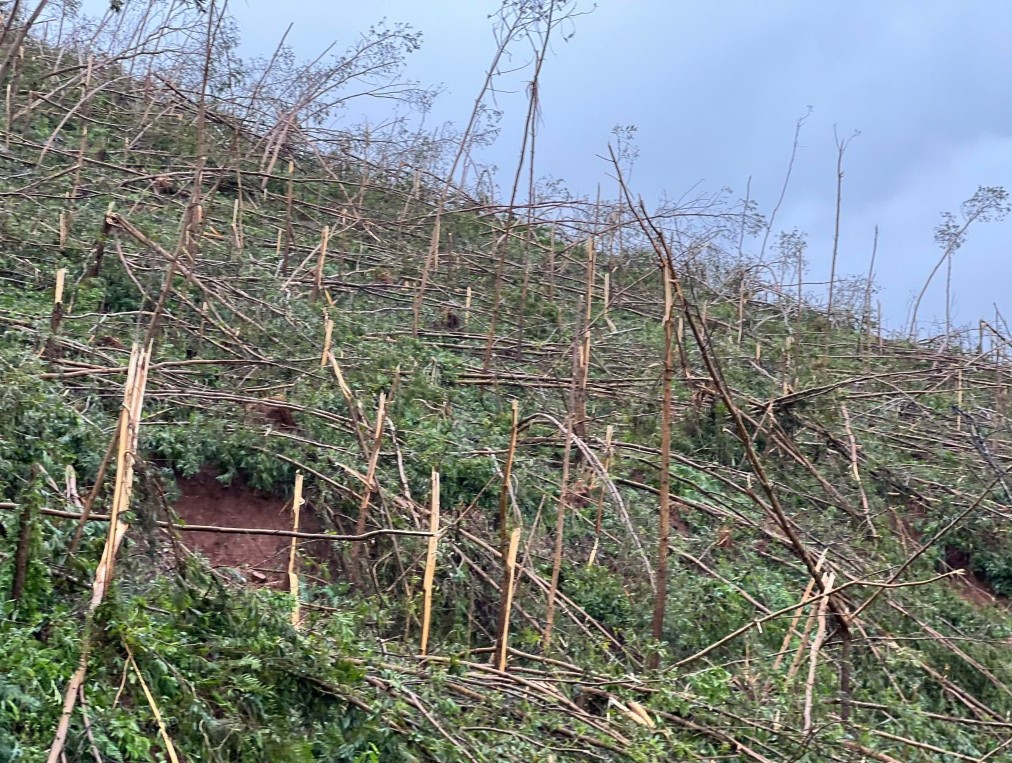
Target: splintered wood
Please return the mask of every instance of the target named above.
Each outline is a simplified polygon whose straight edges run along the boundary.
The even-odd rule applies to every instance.
[[[75,705],[86,676],[90,651],[92,622],[94,614],[103,601],[114,572],[115,558],[128,527],[119,517],[128,510],[132,492],[134,467],[144,395],[150,361],[150,349],[134,344],[130,358],[119,424],[116,480],[109,520],[109,531],[92,587],[92,593],[87,612],[78,667],[69,682],[64,697],[63,708],[46,763],[58,763],[62,758],[67,734]]]
[[[503,608],[504,616],[500,624],[496,645],[494,663],[499,671],[505,671],[506,667],[508,650],[509,623],[512,606],[516,568],[516,561],[521,533],[521,528],[517,527],[512,531],[506,556],[504,560],[505,570],[505,584],[501,593],[503,599]]]
[[[301,506],[303,502],[303,489],[304,475],[299,471],[296,475],[293,502],[293,535],[291,539],[288,569],[289,588],[292,595],[292,611],[291,620],[294,628],[300,628],[302,624],[302,619],[300,599],[300,583],[298,575],[298,560],[297,556]]]
[[[439,537],[440,505],[440,474],[433,470],[431,480],[431,497],[430,530],[431,534],[429,538],[423,580],[423,610],[420,652],[423,655],[427,654],[429,641],[431,618],[432,595]]]

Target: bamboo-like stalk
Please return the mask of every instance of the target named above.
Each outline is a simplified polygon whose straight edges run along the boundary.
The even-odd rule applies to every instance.
[[[516,319],[517,328],[516,331],[516,345],[514,357],[515,362],[519,363],[523,362],[525,327],[525,323],[528,295],[530,275],[530,263],[528,262],[524,265],[521,286],[519,310]],[[529,255],[525,248],[525,258]],[[529,228],[526,235],[530,236],[530,230]]]
[[[90,628],[94,613],[103,601],[113,573],[113,561],[128,528],[127,524],[118,521],[110,525],[109,539],[105,547],[96,571],[92,587],[92,594],[86,616],[85,633],[77,669],[72,676],[65,691],[62,711],[47,758],[47,763],[59,763],[62,759],[65,742],[74,708],[86,676],[91,643],[90,636]]]
[[[89,748],[96,763],[104,763],[103,759],[100,754],[97,747],[87,707],[83,685],[79,690],[79,695],[82,718],[86,736],[89,743]]]
[[[305,540],[340,542],[360,542],[383,536],[428,537],[429,531],[388,528],[377,529],[358,535],[353,535],[330,533],[298,532],[271,528],[237,527],[214,525],[180,524],[159,520],[152,523],[158,527],[178,532],[193,532],[242,535],[284,537],[294,537]],[[81,521],[84,515],[80,513],[46,508],[40,508],[39,513],[46,516]],[[97,522],[109,522],[109,514],[92,513],[86,520]],[[21,508],[21,504],[11,503],[0,503],[0,511],[7,511]]]
[[[280,271],[283,276],[288,276],[289,259],[295,246],[295,233],[293,217],[294,199],[294,161],[290,160],[288,164],[288,178],[286,196],[285,232],[286,231],[284,252],[280,262]]]
[[[824,642],[827,628],[827,611],[829,603],[829,597],[824,597],[819,605],[817,619],[817,631],[811,647],[809,658],[809,670],[805,688],[805,698],[803,716],[803,734],[808,735],[812,729],[813,723],[812,711],[817,668],[819,655]],[[825,590],[831,590],[835,580],[835,573],[829,572],[826,577],[824,585]]]
[[[56,271],[56,280],[54,292],[54,298],[50,321],[50,335],[47,341],[44,353],[55,350],[56,337],[59,332],[60,327],[64,314],[64,301],[63,297],[65,288],[65,281],[67,272],[67,268],[61,268]]]
[[[15,602],[19,602],[21,598],[27,578],[27,573],[30,561],[34,511],[32,502],[25,502],[20,508],[18,539],[14,555],[12,577],[10,588],[10,599]],[[38,477],[39,467],[33,465],[32,469],[33,481]]]
[[[324,268],[326,260],[328,245],[330,237],[330,225],[325,225],[322,230],[320,243],[316,267],[314,273],[314,279],[311,297],[313,302],[317,301],[322,289],[322,281]]]
[[[303,500],[303,491],[304,477],[301,471],[296,472],[293,502],[293,535],[291,539],[288,568],[288,576],[290,592],[292,596],[292,609],[291,622],[296,629],[301,628],[302,620],[300,598],[300,582],[297,569],[298,561],[297,554],[301,507]]]
[[[550,646],[554,620],[556,599],[563,555],[564,534],[569,485],[571,448],[574,435],[573,428],[573,421],[574,417],[571,412],[567,418],[563,459],[563,468],[557,512],[557,519],[555,531],[555,544],[552,573],[547,602],[544,631],[542,640],[543,648],[547,651]],[[575,374],[574,383],[570,390],[575,390]],[[574,348],[574,352],[579,352],[579,348]]]
[[[145,388],[150,357],[150,346],[143,350],[140,345],[134,343],[128,368],[124,398],[119,425],[116,479],[110,513],[110,530],[106,543],[107,550],[115,543],[115,530],[118,526],[120,514],[129,508],[133,485],[133,474]],[[115,558],[114,554],[109,555],[109,574],[111,578]]]
[[[773,680],[772,675],[778,671],[783,663],[784,659],[790,651],[791,640],[795,637],[799,638],[800,645],[797,655],[790,668],[789,677],[793,676],[796,665],[800,660],[800,656],[804,649],[805,639],[810,628],[811,622],[807,620],[804,634],[797,633],[797,627],[804,612],[805,606],[812,597],[816,586],[815,578],[810,578],[789,624],[780,649],[776,655],[772,665],[770,678],[766,681],[763,691],[764,696],[771,690]],[[821,570],[829,551],[824,551],[817,562],[817,569]]]
[[[576,387],[574,399],[572,428],[575,434],[582,439],[586,439],[587,405],[587,393],[591,353],[593,296],[596,261],[596,252],[593,238],[588,238],[586,242],[586,275],[584,301],[584,308],[581,325],[582,331],[578,355],[579,365],[573,370],[576,378]]]
[[[992,329],[992,344],[994,352],[994,360],[995,364],[1000,364],[1002,359],[1002,346],[1001,337],[997,329],[1001,324],[1001,317],[996,304],[995,308],[994,323]],[[1001,373],[999,368],[998,373],[998,383],[1001,384]]]
[[[241,257],[244,250],[244,238],[242,220],[241,193],[234,201],[231,225],[231,229],[237,254]]]
[[[670,534],[672,506],[670,498],[671,430],[673,396],[672,388],[675,370],[674,349],[674,289],[672,265],[668,257],[661,261],[664,288],[664,305],[663,328],[665,340],[664,365],[662,384],[661,439],[659,486],[658,549],[654,606],[651,624],[652,637],[656,642],[662,639],[666,612]],[[659,654],[655,652],[648,659],[647,666],[656,669],[659,665]]]
[[[808,613],[805,624],[799,636],[799,642],[793,658],[788,668],[786,675],[786,679],[789,684],[793,681],[799,670],[802,664],[806,649],[809,645],[809,635],[817,619],[819,607],[817,606],[811,608]],[[813,588],[821,581],[816,581],[814,578],[810,580]],[[809,601],[814,597],[809,596]],[[796,614],[800,614],[800,609]]]
[[[810,578],[801,598],[800,606],[796,609],[788,628],[782,645],[774,660],[772,671],[779,669],[783,659],[787,653],[792,636],[796,635],[796,629],[804,610],[803,604],[806,604],[813,594],[816,584],[815,578]],[[829,551],[824,551],[817,562],[817,569],[821,570]]]
[[[509,547],[511,536],[507,531],[507,523],[510,485],[518,435],[519,413],[519,403],[515,398],[512,402],[512,422],[510,442],[503,473],[503,478],[500,490],[498,510],[498,519],[500,539],[500,550],[504,559],[508,559]],[[512,584],[514,572],[507,563],[503,570],[503,575],[498,622],[498,631],[500,635],[497,639],[496,649],[501,650],[505,649],[502,635],[508,631],[509,609],[510,604],[505,592]]]
[[[5,140],[4,144],[5,148],[9,149],[12,123],[12,84],[7,82],[5,90]]]
[[[515,398],[512,402],[512,420],[510,441],[503,473],[503,478],[500,490],[498,509],[498,525],[502,550],[505,552],[508,541],[507,521],[508,509],[508,500],[510,489],[510,484],[518,437],[519,409],[519,402]]]
[[[603,483],[598,491],[595,524],[595,537],[593,546],[588,558],[587,566],[594,566],[600,543],[600,539],[602,531],[604,498],[606,487]],[[605,457],[603,462],[606,478],[610,471],[614,453],[613,444],[614,425],[609,424],[606,429],[605,446]]]
[[[375,478],[375,474],[381,449],[381,444],[384,427],[384,421],[386,402],[386,396],[382,391],[379,396],[374,433],[366,478],[366,482],[363,492],[356,524],[356,535],[364,534],[368,518],[369,506],[373,495],[378,489]],[[351,557],[351,572],[353,580],[360,582],[360,567],[361,545],[357,545],[352,548]]]
[[[171,763],[179,763],[179,759],[172,741],[168,734],[161,712],[137,664],[129,647],[124,643],[128,657],[128,661],[134,672],[156,721],[162,740]]]
[[[440,473],[433,469],[431,480],[430,536],[428,542],[425,568],[423,576],[423,609],[420,653],[425,656],[428,651],[431,620],[432,593],[438,546],[438,539],[440,516]]]
[[[89,133],[87,125],[81,129],[81,136],[78,149],[76,167],[73,173],[72,187],[68,194],[68,198],[72,201],[76,200],[79,195],[81,176],[85,163],[89,139]],[[68,212],[68,229],[67,233],[69,237],[70,214]],[[91,61],[91,57],[89,57],[89,66]],[[65,247],[65,242],[60,247]]]
[[[848,145],[857,133],[846,139],[841,141],[834,130],[834,138],[837,148],[836,186],[834,234],[831,257],[831,264],[828,291],[828,299],[826,312],[830,323],[830,329],[834,324],[833,316],[835,277],[837,269],[839,247],[842,200],[842,185],[844,176],[843,165],[844,156]],[[826,338],[827,348],[831,337],[831,331],[826,331]]]
[[[550,233],[548,259],[548,275],[547,294],[549,302],[554,302],[556,294],[555,274],[556,266],[555,258],[556,236],[556,228],[553,224],[550,229]]]
[[[361,452],[364,458],[369,458],[369,449],[365,439],[367,426],[363,419],[358,403],[352,391],[346,381],[341,368],[332,352],[329,355],[331,366],[349,410],[349,415],[353,423],[356,437]]]
[[[957,409],[956,424],[956,428],[957,432],[962,431],[962,418],[963,396],[963,370],[961,366],[957,371],[956,388]]]
[[[797,311],[796,315],[795,332],[796,336],[803,337],[804,299],[803,289],[804,283],[805,270],[804,253],[804,247],[800,246],[797,249],[796,273],[797,289],[796,293]]]
[[[514,585],[516,574],[516,560],[522,528],[518,527],[512,531],[504,563],[505,574],[503,587],[501,592],[502,602],[502,609],[505,613],[505,617],[500,623],[497,635],[497,641],[494,656],[494,663],[497,670],[505,671],[507,666],[509,622],[514,591]]]
[[[845,431],[849,441],[850,451],[851,472],[858,489],[862,507],[863,516],[871,538],[879,538],[873,522],[870,507],[859,469],[858,448],[857,441],[851,423],[849,412],[845,404],[841,404],[841,410],[843,418]]]
[[[883,350],[884,346],[883,317],[882,303],[881,300],[877,300],[877,315],[878,337],[878,349],[880,353]]]
[[[746,284],[746,275],[743,271],[739,287],[738,312],[737,323],[736,346],[740,348],[742,343],[744,327],[746,298],[747,297]]]
[[[784,342],[782,366],[781,384],[784,396],[788,394],[791,387],[793,364],[794,335],[788,335]]]
[[[332,337],[334,325],[333,320],[328,316],[325,317],[325,332],[323,348],[321,356],[320,367],[322,368],[326,366],[331,352]]]
[[[870,346],[872,337],[872,324],[871,299],[877,254],[879,234],[879,229],[877,224],[874,229],[873,243],[866,283],[862,308],[862,319],[864,331],[858,333],[858,342],[859,354],[863,354],[863,350]]]
[[[609,309],[611,298],[611,273],[607,270],[603,276],[603,293],[602,297],[603,309],[603,318],[609,329],[613,334],[619,330],[609,316]]]

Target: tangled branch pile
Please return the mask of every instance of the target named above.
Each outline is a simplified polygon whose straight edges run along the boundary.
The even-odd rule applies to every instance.
[[[620,154],[614,203],[545,198],[498,207],[456,181],[452,146],[397,130],[388,136],[325,129],[324,112],[339,107],[350,81],[374,93],[422,96],[399,76],[398,55],[418,42],[407,29],[377,30],[345,57],[304,68],[280,54],[257,74],[210,70],[224,38],[222,17],[174,6],[132,27],[76,28],[57,41],[29,36],[18,54],[18,27],[8,24],[1,52],[10,59],[0,170],[0,530],[0,760],[49,760],[636,761],[1000,761],[1012,740],[1008,597],[1011,592],[1009,363],[1000,325],[937,345],[890,339],[878,332],[861,291],[824,311],[802,295],[789,245],[778,262],[748,257],[741,244],[766,224],[751,207],[717,195],[649,212],[624,184]],[[262,562],[289,585],[255,586],[257,570],[215,568],[199,554],[177,512],[178,481],[205,474],[285,500],[293,525],[290,555]],[[314,517],[320,531],[299,529],[299,514]]]

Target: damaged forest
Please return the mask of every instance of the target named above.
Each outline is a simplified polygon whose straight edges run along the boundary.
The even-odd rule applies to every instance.
[[[775,213],[721,191],[652,207],[627,180],[635,154],[628,132],[616,131],[600,199],[579,199],[536,183],[537,74],[571,2],[508,2],[493,19],[501,43],[466,126],[426,135],[394,120],[376,130],[341,123],[341,107],[363,92],[422,107],[431,94],[403,77],[403,60],[420,42],[406,26],[375,26],[343,51],[302,64],[283,46],[261,62],[238,59],[234,28],[220,3],[134,2],[96,22],[78,18],[60,3],[5,3],[0,51],[0,613],[0,761],[306,761],[476,763],[480,761],[976,762],[1012,760],[1012,537],[1011,336],[1002,315],[928,335],[925,319],[898,333],[881,327],[872,280],[834,280],[827,297],[806,282],[804,237],[777,231]],[[506,189],[495,188],[470,154],[494,135],[487,106],[502,59],[514,47],[532,53],[526,122]],[[1008,213],[1004,189],[980,188],[948,230],[949,260],[970,226]]]

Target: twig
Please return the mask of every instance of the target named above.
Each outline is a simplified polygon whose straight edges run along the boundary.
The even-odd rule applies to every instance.
[[[391,529],[378,529],[359,534],[342,534],[295,532],[288,530],[265,528],[234,527],[210,525],[192,525],[172,523],[158,520],[153,524],[159,527],[186,532],[200,532],[245,535],[288,537],[306,540],[321,540],[343,542],[356,542],[365,541],[384,536],[430,537],[432,532],[426,531]],[[45,515],[81,521],[81,513],[42,508],[39,512]],[[110,515],[93,513],[88,517],[88,521],[110,522]],[[0,503],[0,510],[16,509],[21,504],[9,503]]]

